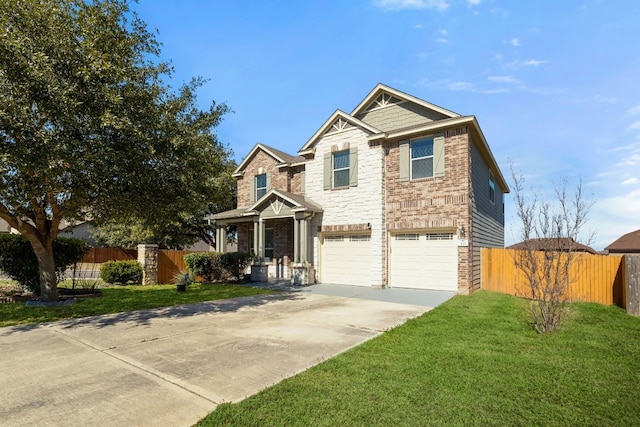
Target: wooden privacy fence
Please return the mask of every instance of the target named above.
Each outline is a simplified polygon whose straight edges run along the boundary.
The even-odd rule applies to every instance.
[[[162,250],[158,250],[157,265],[157,283],[171,283],[174,276],[177,272],[187,270],[183,258],[186,254],[198,252],[199,251]],[[127,249],[98,247],[92,249],[81,259],[80,263],[85,263],[100,264],[109,261],[137,260],[137,249]]]
[[[569,301],[594,302],[609,305],[614,304],[625,308],[625,269],[624,256],[609,256],[586,254],[577,254],[570,275],[574,280],[570,287]],[[519,296],[526,297],[529,286],[523,271],[516,267],[517,251],[499,248],[483,248],[481,252],[481,285],[483,289]],[[545,252],[540,251],[533,255],[545,258]]]
[[[86,253],[79,263],[103,263],[107,261],[132,260],[137,259],[137,249],[108,248],[100,247],[95,248],[91,248],[87,254]]]
[[[187,269],[183,259],[184,255],[192,253],[197,253],[198,251],[165,250],[164,250],[158,250],[158,268],[157,277],[158,283],[171,283],[174,276],[177,272],[184,271]]]

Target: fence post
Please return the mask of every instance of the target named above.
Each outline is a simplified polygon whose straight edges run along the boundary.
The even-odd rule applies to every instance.
[[[626,310],[629,315],[640,316],[640,255],[624,255],[625,271]]]
[[[137,247],[137,258],[143,268],[143,283],[144,285],[157,283],[158,275],[158,245],[154,244],[139,244]]]

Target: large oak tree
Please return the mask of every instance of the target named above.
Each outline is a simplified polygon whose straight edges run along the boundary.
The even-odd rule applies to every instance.
[[[207,205],[215,195],[218,174],[228,161],[230,152],[217,141],[214,131],[228,107],[213,102],[208,111],[197,108],[195,91],[203,82],[198,78],[175,89],[170,86],[171,66],[160,59],[160,44],[124,0],[0,0],[0,216],[29,240],[38,259],[42,299],[55,301],[58,296],[52,244],[63,220],[125,221],[134,218],[148,224],[168,223],[178,215]]]

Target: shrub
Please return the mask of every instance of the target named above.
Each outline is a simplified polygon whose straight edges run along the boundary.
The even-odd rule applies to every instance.
[[[38,264],[36,256],[30,243],[24,236],[17,234],[1,234],[0,239],[0,269],[18,283],[26,290],[30,291],[37,295],[40,295],[40,284]],[[75,238],[64,238],[60,237],[53,242],[54,259],[58,278],[60,280],[68,266],[76,264],[91,247],[82,240]]]
[[[220,258],[221,254],[216,252],[202,252],[198,253],[187,254],[183,258],[186,266],[190,274],[194,277],[199,276],[204,278],[204,280],[209,282],[220,279],[222,275],[222,269],[220,263]]]
[[[238,280],[242,279],[244,275],[244,271],[250,263],[252,259],[251,254],[240,252],[232,252],[228,253],[225,253],[220,256],[220,264],[223,270],[227,272],[233,277],[237,278]]]
[[[143,270],[142,266],[138,261],[132,260],[126,261],[108,261],[102,264],[100,270],[100,275],[101,279],[108,283],[112,284],[116,283],[123,284],[139,284],[142,282],[143,274]]]

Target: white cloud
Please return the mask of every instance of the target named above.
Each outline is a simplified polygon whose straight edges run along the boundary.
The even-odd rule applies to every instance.
[[[515,84],[516,83],[520,83],[520,80],[514,77],[509,75],[504,75],[506,76],[489,76],[488,79],[489,80],[493,82],[504,83],[511,83]]]
[[[374,0],[373,4],[378,7],[388,10],[392,10],[394,11],[406,9],[431,9],[439,11],[446,11],[451,5],[445,0]]]
[[[592,246],[597,250],[603,249],[624,234],[634,231],[640,228],[640,190],[634,189],[634,190],[618,195],[597,200],[591,210],[588,226],[596,231],[596,241]]]
[[[519,38],[515,37],[517,38],[513,38],[504,42],[506,44],[510,44],[511,46],[518,47],[520,46],[520,42]]]
[[[421,24],[417,24],[412,28],[417,29],[422,29],[425,27]]]
[[[548,60],[543,60],[529,59],[531,60],[523,61],[518,60],[509,63],[505,66],[506,68],[527,67],[529,66],[538,67],[538,66],[549,62]]]
[[[483,0],[467,0],[467,5],[471,7],[479,5],[482,1]]]
[[[640,129],[640,121],[636,121],[628,126],[627,126],[626,130],[629,131],[633,130]]]
[[[446,44],[449,42],[448,39],[441,37],[439,38],[438,38],[435,40],[439,43]]]
[[[636,167],[634,166],[640,165],[640,154],[635,153],[637,154],[632,154],[626,157],[616,164],[616,166],[620,167],[629,166]]]
[[[635,178],[630,178],[626,180],[621,183],[623,185],[627,185],[636,184],[640,181],[638,179],[634,177]]]
[[[627,110],[626,114],[629,115],[640,115],[640,105],[636,105],[638,106],[633,107],[628,110]]]
[[[459,91],[464,91],[473,90],[474,87],[472,83],[466,82],[451,82],[447,85],[450,90]]]

